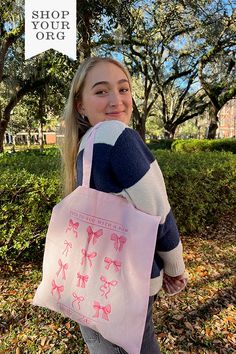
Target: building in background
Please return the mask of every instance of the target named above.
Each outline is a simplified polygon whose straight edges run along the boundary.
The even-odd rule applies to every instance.
[[[219,119],[219,127],[217,133],[218,137],[221,138],[235,138],[236,136],[236,98],[234,98],[227,102],[220,111],[218,115]]]
[[[7,131],[5,135],[5,144],[22,145],[39,144],[39,133],[37,132],[31,132],[30,134],[30,138],[28,133],[24,131],[17,133],[14,136],[11,132]],[[56,144],[57,139],[56,132],[52,131],[45,131],[44,133],[43,131],[43,136],[44,144]]]

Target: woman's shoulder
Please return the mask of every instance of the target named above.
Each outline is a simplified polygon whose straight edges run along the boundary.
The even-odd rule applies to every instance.
[[[124,123],[116,120],[111,120],[109,121],[105,121],[99,124],[99,125],[96,132],[95,139],[94,143],[102,143],[114,146],[118,138],[128,129],[129,131],[133,129],[131,128]],[[83,149],[87,139],[90,129],[84,136],[81,141],[80,148],[81,151]]]
[[[122,133],[127,129],[131,129],[125,123],[115,120],[111,120],[107,121],[101,122],[97,130],[97,132],[95,138],[95,143],[103,142],[110,145],[114,145],[117,140]]]

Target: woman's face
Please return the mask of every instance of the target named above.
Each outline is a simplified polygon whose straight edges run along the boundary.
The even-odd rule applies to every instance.
[[[128,79],[123,71],[117,65],[107,62],[100,62],[88,72],[82,94],[82,101],[77,104],[78,111],[83,115],[87,116],[91,125],[93,126],[100,122],[108,120],[117,120],[122,122],[128,124],[130,120],[132,112],[132,97]]]

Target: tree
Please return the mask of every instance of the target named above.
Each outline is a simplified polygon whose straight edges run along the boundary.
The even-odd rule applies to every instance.
[[[50,81],[52,77],[52,73],[50,72],[50,68],[51,67],[47,68],[47,62],[43,62],[45,67],[42,67],[42,63],[38,57],[28,62],[24,62],[22,56],[23,51],[17,52],[19,49],[19,42],[17,46],[14,44],[12,48],[12,55],[8,59],[7,63],[5,63],[5,76],[4,81],[2,87],[2,91],[4,91],[5,101],[4,99],[5,104],[4,107],[1,107],[0,126],[0,152],[3,152],[3,147],[4,137],[9,121],[10,121],[11,113],[14,108],[20,101],[23,97],[33,91],[36,91]]]
[[[18,12],[14,14],[14,19],[10,17],[11,11],[11,5],[18,5],[19,1],[8,2],[8,18],[4,15],[6,10],[1,3],[1,12],[5,17],[2,18],[1,27],[3,29],[1,40],[2,47],[1,52],[3,69],[1,89],[3,99],[0,103],[0,152],[3,151],[4,136],[11,116],[11,112],[22,99],[24,97],[30,93],[40,91],[42,87],[50,86],[50,92],[54,93],[54,97],[58,97],[58,92],[63,96],[67,93],[69,84],[75,69],[74,63],[66,57],[51,50],[43,53],[26,61],[24,59],[24,42],[22,36],[22,31],[18,30],[17,24],[20,24],[23,11],[22,5],[17,8]],[[59,98],[58,100],[51,101],[53,107],[60,105],[60,110],[62,107],[63,99]],[[17,36],[13,36],[12,31],[16,28]],[[10,47],[8,39],[14,37]],[[8,42],[8,48],[6,45]]]
[[[173,137],[177,126],[182,123],[200,114],[205,110],[207,103],[204,99],[205,93],[199,89],[196,84],[197,72],[197,64],[198,60],[195,54],[195,46],[192,45],[191,40],[192,33],[196,30],[197,24],[194,18],[194,13],[177,2],[170,2],[166,0],[152,2],[152,7],[142,2],[139,7],[131,10],[130,17],[130,26],[128,31],[123,34],[123,54],[125,58],[125,62],[134,76],[142,75],[143,83],[143,104],[138,106],[134,100],[134,114],[136,126],[144,140],[146,121],[149,115],[153,115],[154,104],[158,100],[162,117],[166,137]]]
[[[141,137],[145,142],[146,128],[146,121],[155,103],[157,98],[157,94],[153,93],[152,88],[153,90],[153,83],[148,74],[148,64],[145,57],[141,63],[134,59],[132,63],[132,69],[134,74],[133,77],[133,85],[135,88],[133,96],[133,127],[139,132]],[[139,82],[139,89],[137,89],[137,82]]]
[[[230,11],[229,7],[232,6],[232,1],[214,0],[201,0],[197,2],[190,0],[178,1],[156,0],[152,2],[138,1],[129,11],[128,20],[124,26],[120,25],[110,34],[110,51],[122,52],[124,60],[134,77],[142,76],[143,84],[143,101],[137,103],[134,99],[134,124],[144,139],[146,121],[149,115],[154,115],[153,110],[157,101],[159,105],[159,110],[162,114],[163,123],[167,137],[173,136],[178,125],[188,120],[201,115],[212,101],[203,79],[199,74],[199,69],[209,49],[211,53],[211,44],[216,42],[218,32],[222,25],[227,23]],[[226,51],[221,51],[221,57],[219,61],[217,78],[219,82],[220,72],[222,77],[227,73],[232,75],[235,67],[232,47],[230,57]],[[235,94],[231,84],[230,89],[226,90],[226,84],[225,89],[224,100],[221,94],[221,100],[223,104]],[[213,91],[219,92],[223,85],[218,82]],[[207,75],[207,84],[209,76],[214,82],[213,65],[211,65],[212,76]],[[233,39],[233,21],[231,27],[231,43]],[[229,39],[225,41],[231,45]],[[203,70],[204,75],[209,73]],[[207,60],[208,70],[210,65]]]
[[[4,80],[3,87],[5,99],[4,98],[5,105],[0,107],[0,152],[3,152],[3,143],[5,131],[10,120],[11,111],[22,99],[27,94],[38,91],[41,96],[42,87],[48,86],[51,90],[64,92],[64,98],[68,90],[72,75],[77,67],[80,60],[91,55],[91,50],[96,47],[99,37],[97,32],[104,32],[107,27],[116,25],[117,21],[121,21],[121,16],[129,2],[121,0],[117,0],[114,7],[114,2],[104,0],[102,2],[82,0],[78,1],[78,62],[71,62],[60,54],[49,55],[53,51],[49,51],[24,62],[23,53],[23,40],[21,36],[23,32],[22,21],[23,7],[22,0],[16,0],[14,1],[4,1],[1,5],[0,10],[2,15],[0,28],[2,32],[1,51],[0,55],[3,75]],[[20,5],[15,12],[14,20],[10,15],[12,9],[16,10],[16,5]],[[56,101],[51,104],[55,105]],[[10,32],[13,28],[13,33]]]
[[[218,125],[218,113],[223,106],[232,98],[236,96],[236,59],[235,55],[236,39],[236,14],[235,10],[228,8],[226,9],[222,0],[217,2],[218,7],[215,11],[215,25],[210,28],[206,28],[205,33],[205,49],[199,61],[198,74],[200,82],[210,101],[211,106],[209,111],[210,115],[210,123],[208,131],[208,138],[215,138]],[[232,1],[227,4],[232,6]]]
[[[25,132],[27,133],[26,137],[26,141],[28,148],[31,144],[31,140],[32,132],[35,131],[36,126],[35,125],[35,121],[32,116],[33,115],[28,115],[28,112],[27,107],[24,103],[25,99],[23,97],[21,104],[21,105],[16,106],[14,110],[12,111],[10,124],[8,126],[7,132],[11,134],[16,134],[24,131]]]
[[[22,9],[23,5],[21,1],[8,1],[2,0],[0,7],[0,84],[3,79],[4,69],[4,65],[9,48],[16,42],[18,38],[20,38],[24,31],[24,25],[22,13]]]
[[[111,1],[107,0],[77,0],[77,19],[78,41],[77,50],[79,61],[85,58],[90,57],[93,51],[97,51],[101,45],[109,45],[113,46],[114,42],[108,34],[109,32],[118,27],[119,24],[123,24],[127,22],[127,12],[135,1],[136,0],[115,0]]]
[[[233,50],[235,43],[233,36],[235,29],[233,13],[229,8],[231,1],[219,0],[201,0],[197,2],[190,0],[175,1],[159,0],[148,1],[118,0],[112,2],[107,0],[98,1],[78,0],[78,62],[72,62],[59,53],[49,51],[27,61],[23,57],[22,21],[23,5],[22,0],[4,1],[0,4],[0,28],[1,32],[0,47],[0,73],[2,73],[2,84],[1,88],[4,98],[0,103],[0,151],[3,151],[3,138],[12,110],[24,97],[32,92],[40,97],[43,90],[48,87],[46,96],[43,101],[45,106],[62,108],[62,104],[67,93],[72,76],[80,61],[92,54],[100,53],[122,55],[134,78],[143,80],[142,91],[134,99],[134,126],[145,140],[146,120],[150,117],[161,117],[166,136],[173,136],[178,125],[201,114],[210,102],[215,118],[220,107],[235,94],[235,87],[228,78],[235,73],[235,59]],[[59,104],[51,99],[53,93],[60,95]]]
[[[11,111],[20,100],[26,94],[31,90],[36,88],[42,84],[42,79],[38,79],[34,84],[31,80],[26,81],[24,85],[21,85],[13,80],[12,76],[8,75],[6,67],[6,61],[10,62],[13,61],[13,47],[24,31],[23,16],[23,5],[22,1],[2,1],[0,8],[0,72],[0,83],[2,83],[2,90],[4,90],[5,102],[6,102],[5,106],[0,105],[0,152],[3,152],[3,144],[4,136],[8,123],[10,119]]]

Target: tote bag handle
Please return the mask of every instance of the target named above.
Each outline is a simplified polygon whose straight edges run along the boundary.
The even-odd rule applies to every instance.
[[[91,131],[88,136],[87,139],[84,150],[83,157],[83,175],[82,186],[89,188],[90,184],[91,170],[92,166],[93,150],[93,145],[96,132],[97,128],[104,122],[101,122],[97,124],[91,129]]]

